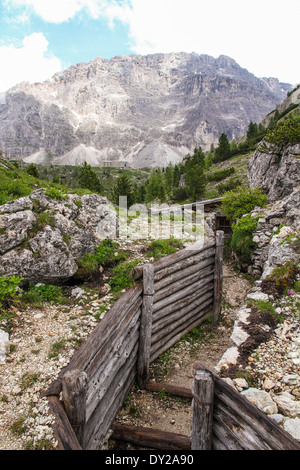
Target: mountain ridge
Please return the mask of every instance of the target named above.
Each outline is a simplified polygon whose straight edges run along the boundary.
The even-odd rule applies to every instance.
[[[281,102],[292,88],[290,84],[284,84],[273,78],[258,78],[238,65],[234,59],[223,55],[216,59],[210,56],[182,52],[165,54],[118,56],[109,60],[98,57],[87,63],[75,64],[42,83],[31,84],[24,82],[7,91],[0,105],[0,147],[7,158],[44,163],[51,161],[57,164],[73,164],[72,153],[81,154],[81,162],[89,159],[89,153],[93,153],[93,163],[103,164],[109,162],[115,166],[124,161],[130,167],[165,166],[170,162],[177,163],[188,153],[200,145],[205,151],[218,140],[223,131],[232,139],[244,135],[250,121],[259,122]],[[84,156],[83,148],[91,149]]]

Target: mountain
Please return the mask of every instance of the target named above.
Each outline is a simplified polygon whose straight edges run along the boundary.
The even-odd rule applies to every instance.
[[[241,67],[231,58],[223,55],[216,59],[210,56],[193,53],[173,53],[143,56],[129,55],[106,60],[99,57],[88,63],[81,63],[73,66],[42,83],[22,83],[6,92],[0,103],[0,148],[8,159],[24,159],[29,162],[77,165],[86,160],[93,165],[112,164],[116,166],[125,164],[134,168],[165,166],[170,162],[178,163],[184,156],[200,146],[205,150],[216,144],[221,133],[226,133],[230,139],[244,135],[250,122],[259,122],[284,99],[292,87],[273,78],[258,78]]]

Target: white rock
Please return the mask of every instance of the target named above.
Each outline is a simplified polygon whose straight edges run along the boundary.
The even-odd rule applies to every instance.
[[[231,364],[236,364],[239,356],[239,352],[237,347],[232,347],[226,350],[219,362],[215,368],[216,371],[220,371],[223,366],[228,367],[230,363]]]
[[[285,422],[288,418],[284,417],[282,414],[276,413],[278,414],[270,415],[268,416],[273,420],[279,425]]]
[[[232,334],[230,338],[233,343],[237,346],[239,346],[247,340],[249,336],[241,327],[237,326],[233,329],[233,330]]]
[[[6,354],[7,348],[9,341],[9,334],[2,330],[0,330],[0,364],[4,364],[6,360]]]
[[[241,378],[236,378],[238,379],[234,379],[233,381],[237,389],[240,391],[248,388],[248,383],[245,379]]]
[[[272,414],[277,414],[278,410],[276,403],[272,400],[271,396],[267,392],[253,388],[249,388],[249,389],[242,392],[241,391],[241,395],[242,395],[246,398],[254,405],[259,409],[265,413],[269,415]]]
[[[288,419],[284,422],[283,426],[286,431],[291,434],[294,438],[295,439],[299,441],[300,439],[300,419],[297,417],[293,419]]]
[[[289,393],[289,392],[286,391],[281,394],[282,395],[274,396],[274,400],[276,403],[280,412],[286,416],[293,418],[299,417],[300,419],[300,401],[296,401],[294,396]]]
[[[85,293],[86,292],[82,289],[78,287],[78,288],[73,289],[71,292],[72,297],[76,297],[76,299],[78,299],[82,297]]]
[[[258,300],[268,301],[269,299],[269,295],[261,292],[254,292],[252,293],[248,293],[247,295],[247,299]]]
[[[238,311],[237,316],[237,321],[240,323],[247,325],[249,324],[248,318],[251,312],[251,309],[249,308],[242,308]]]

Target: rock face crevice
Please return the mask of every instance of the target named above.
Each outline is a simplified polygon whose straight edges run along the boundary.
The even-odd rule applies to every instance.
[[[90,62],[75,65],[44,82],[35,84],[22,83],[7,92],[0,106],[0,147],[7,158],[27,158],[30,162],[43,163],[51,161],[58,164],[75,164],[80,164],[84,159],[98,165],[106,161],[115,162],[124,161],[131,167],[165,166],[170,162],[177,163],[195,148],[200,146],[208,151],[212,143],[216,144],[224,131],[230,139],[244,135],[250,121],[259,122],[284,99],[292,87],[277,80],[260,79],[239,66],[233,59],[222,55],[218,59],[205,55],[176,53],[118,57],[108,60],[97,58]]]

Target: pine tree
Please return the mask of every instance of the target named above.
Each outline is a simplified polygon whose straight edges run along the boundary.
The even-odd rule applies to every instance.
[[[90,165],[88,165],[85,161],[80,168],[79,181],[80,186],[83,188],[89,189],[90,191],[94,191],[98,193],[101,193],[103,189],[102,185],[97,175]]]
[[[229,141],[227,135],[224,133],[222,133],[219,139],[219,145],[216,149],[215,154],[216,156],[215,161],[222,161],[227,159],[231,156],[230,147]]]
[[[127,205],[128,209],[131,205],[133,205],[135,201],[135,197],[132,189],[132,185],[129,179],[126,175],[121,175],[118,179],[112,191],[112,202],[113,202],[118,205],[119,203],[119,198],[123,196],[127,196]]]

